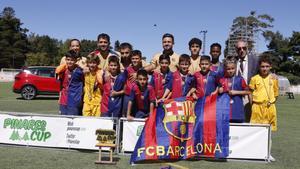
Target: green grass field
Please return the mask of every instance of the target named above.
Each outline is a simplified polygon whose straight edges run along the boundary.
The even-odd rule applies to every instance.
[[[240,161],[216,162],[203,160],[197,161],[183,161],[168,163],[161,163],[137,165],[131,167],[129,164],[129,156],[115,156],[115,158],[118,162],[116,166],[102,165],[95,165],[94,162],[97,158],[97,153],[88,151],[81,151],[60,149],[40,148],[17,146],[0,145],[0,168],[7,169],[15,168],[22,169],[41,169],[46,168],[69,169],[83,169],[104,168],[160,168],[170,165],[174,168],[194,168],[217,169],[229,168],[232,169],[250,169],[254,168],[261,169],[295,169],[300,168],[300,129],[299,125],[300,117],[300,96],[296,96],[295,100],[290,100],[283,96],[279,98],[277,105],[278,117],[278,132],[272,134],[272,156],[276,158],[276,162],[268,163],[261,163]],[[20,95],[14,94],[11,89],[13,83],[0,83],[0,111],[19,112],[28,112],[42,114],[58,114],[58,102],[57,97],[39,97],[34,100],[28,101],[20,99]]]

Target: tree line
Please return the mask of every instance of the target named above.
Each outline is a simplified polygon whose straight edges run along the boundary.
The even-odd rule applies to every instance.
[[[64,41],[53,38],[47,35],[38,35],[34,33],[29,33],[29,30],[23,27],[20,19],[16,17],[14,9],[6,6],[0,14],[0,68],[20,68],[24,66],[38,65],[42,66],[51,65],[58,65],[62,56],[68,50],[70,38]],[[269,51],[264,51],[272,57],[273,63],[273,71],[280,75],[286,76],[292,84],[300,84],[300,31],[294,31],[291,37],[284,37],[279,31],[275,32],[268,29],[272,27],[273,18],[266,14],[258,15],[253,11],[251,11],[249,16],[244,17],[238,16],[233,21],[233,25],[231,29],[237,33],[240,31],[239,27],[246,25],[252,28],[247,30],[253,31],[246,33],[260,32],[268,43],[267,47]],[[85,56],[97,47],[97,41],[84,39],[81,42],[81,54]],[[228,39],[226,42],[225,55],[228,51]],[[116,41],[114,47],[117,51],[119,41]],[[252,45],[250,42],[250,48]]]
[[[43,66],[51,65],[55,66],[59,64],[62,56],[68,51],[70,39],[64,41],[53,38],[47,35],[38,35],[34,33],[27,33],[30,31],[27,29],[22,27],[21,21],[15,16],[15,12],[13,8],[9,7],[5,7],[0,15],[0,68],[20,68],[24,66],[32,66],[30,65]],[[97,42],[93,40],[82,39],[81,42],[81,54],[85,56],[97,47]]]

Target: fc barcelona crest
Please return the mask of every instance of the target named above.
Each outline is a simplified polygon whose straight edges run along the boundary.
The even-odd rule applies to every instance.
[[[191,139],[193,132],[196,117],[194,111],[194,106],[193,102],[189,100],[179,101],[172,100],[169,102],[164,104],[165,114],[163,121],[165,130],[168,131],[166,132],[182,142]]]

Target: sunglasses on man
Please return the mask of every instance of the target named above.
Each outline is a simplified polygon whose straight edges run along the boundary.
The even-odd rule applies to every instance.
[[[245,50],[243,51],[247,50],[247,47],[238,47],[236,48],[238,51]]]

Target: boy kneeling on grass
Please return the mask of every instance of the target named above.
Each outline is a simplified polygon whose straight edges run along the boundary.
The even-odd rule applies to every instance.
[[[155,94],[154,90],[152,86],[148,85],[148,78],[147,71],[145,70],[139,70],[137,73],[137,80],[136,84],[132,87],[130,94],[127,111],[127,119],[131,121],[134,117],[137,118],[144,118],[148,117],[150,113],[154,111],[154,105],[156,101]]]

